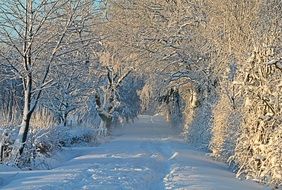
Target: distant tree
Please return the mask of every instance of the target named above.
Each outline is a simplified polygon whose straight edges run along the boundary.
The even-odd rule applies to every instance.
[[[159,102],[165,104],[166,110],[166,117],[167,121],[171,122],[173,126],[179,126],[177,125],[181,124],[182,118],[181,101],[181,98],[179,92],[179,91],[176,87],[172,87],[163,95],[158,98]]]
[[[52,111],[58,122],[66,126],[68,123],[68,116],[73,113],[82,106],[84,106],[84,102],[88,94],[90,87],[88,83],[87,65],[84,65],[79,62],[75,64],[68,61],[68,64],[64,64],[58,65],[55,72],[53,72],[52,76],[57,82],[53,85],[47,90],[44,91],[41,105],[47,108]]]
[[[118,72],[114,70],[110,67],[108,66],[106,67],[107,71],[105,82],[105,84],[100,86],[99,87],[95,92],[96,109],[101,119],[100,127],[103,128],[107,128],[109,131],[112,124],[114,117],[114,113],[118,110],[116,109],[120,106],[120,102],[118,97],[119,95],[118,90],[122,84],[122,83],[131,72],[133,70],[128,70],[123,73]]]

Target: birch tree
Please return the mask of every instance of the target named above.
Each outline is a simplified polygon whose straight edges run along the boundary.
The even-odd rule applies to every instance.
[[[0,20],[1,24],[0,31],[0,43],[15,53],[12,58],[6,56],[5,52],[0,52],[2,57],[4,58],[12,69],[22,81],[24,102],[22,117],[22,121],[20,127],[19,134],[15,144],[14,153],[22,155],[30,126],[31,117],[37,106],[43,90],[51,85],[55,82],[48,77],[55,63],[58,62],[58,57],[66,53],[66,47],[71,45],[69,40],[71,35],[72,30],[75,26],[75,20],[79,18],[78,10],[88,1],[79,0],[75,1],[65,0],[54,0],[56,1],[46,0],[39,1],[31,0],[8,0],[0,3]]]

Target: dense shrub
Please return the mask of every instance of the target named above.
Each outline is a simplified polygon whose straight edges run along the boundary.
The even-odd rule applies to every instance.
[[[75,127],[65,126],[55,126],[57,127],[41,128],[37,128],[31,131],[26,144],[26,148],[23,154],[21,159],[16,163],[18,167],[23,168],[47,168],[51,167],[45,162],[46,158],[50,158],[55,152],[60,150],[62,147],[66,147],[75,145],[79,143],[96,143],[98,132],[97,128],[79,126]],[[1,141],[0,145],[3,147],[1,153],[1,162],[6,164],[15,165],[15,157],[12,153],[13,145],[16,139],[18,132],[18,127],[13,126],[9,126],[0,128],[0,137]]]

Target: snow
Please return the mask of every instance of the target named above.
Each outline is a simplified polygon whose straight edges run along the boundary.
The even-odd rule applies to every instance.
[[[134,124],[115,129],[111,138],[98,146],[90,147],[83,147],[67,148],[58,154],[54,156],[52,165],[53,169],[49,170],[20,171],[6,166],[0,165],[0,189],[7,190],[26,190],[30,189],[43,190],[56,189],[60,190],[93,189],[97,190],[102,189],[112,190],[129,189],[152,189],[156,190],[161,189],[198,189],[211,190],[246,189],[250,190],[255,189],[265,189],[265,187],[251,181],[243,181],[236,179],[234,175],[225,164],[214,161],[207,157],[205,152],[201,152],[186,144],[178,131],[169,126],[158,116],[153,117],[147,116],[140,116],[139,120]]]

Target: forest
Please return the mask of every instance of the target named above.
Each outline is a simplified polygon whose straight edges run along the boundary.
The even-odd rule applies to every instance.
[[[238,178],[248,179],[277,188],[282,187],[282,4],[282,0],[86,0],[6,0],[0,2],[0,164],[12,165],[21,168],[35,168],[62,147],[84,142],[89,143],[95,141],[103,136],[111,136],[112,129],[134,121],[141,115],[162,114],[174,129],[181,129],[184,138],[187,143],[209,152],[211,158],[228,164]]]

